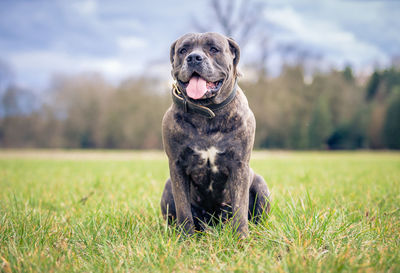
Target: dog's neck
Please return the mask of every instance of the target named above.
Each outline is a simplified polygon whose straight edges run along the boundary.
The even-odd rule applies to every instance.
[[[172,96],[173,102],[185,112],[192,112],[201,115],[210,119],[214,119],[215,115],[214,111],[220,110],[226,106],[231,103],[236,96],[237,92],[237,81],[236,79],[233,88],[228,96],[225,100],[218,104],[212,103],[205,105],[198,104],[190,100],[185,96],[183,92],[180,91],[178,85],[174,82],[172,89]]]

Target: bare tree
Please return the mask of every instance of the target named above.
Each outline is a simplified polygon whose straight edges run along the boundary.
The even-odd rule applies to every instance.
[[[201,32],[211,31],[220,31],[225,35],[234,38],[244,49],[261,20],[264,7],[264,3],[258,2],[251,0],[210,0],[209,5],[215,16],[211,23],[202,21],[200,22],[198,18],[194,18],[193,21],[194,26]]]
[[[0,59],[0,93],[1,95],[6,88],[12,82],[13,78],[13,72],[10,66],[4,61]]]

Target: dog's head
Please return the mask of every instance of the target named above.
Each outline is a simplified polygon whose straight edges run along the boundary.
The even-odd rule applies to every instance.
[[[176,41],[171,45],[170,56],[172,67],[172,75],[177,82],[181,90],[188,97],[193,100],[210,100],[215,103],[220,103],[228,97],[234,85],[235,80],[238,75],[237,66],[240,56],[240,51],[239,47],[235,41],[220,34],[216,33],[191,33],[183,36]]]

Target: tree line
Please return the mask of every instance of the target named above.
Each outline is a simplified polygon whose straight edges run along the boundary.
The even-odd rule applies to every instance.
[[[311,82],[305,81],[303,66],[297,65],[285,65],[279,77],[270,78],[261,72],[256,80],[247,81],[245,76],[238,81],[246,94],[257,121],[255,148],[265,149],[400,149],[400,69],[393,67],[376,71],[364,81],[354,76],[350,66],[342,71],[334,70],[324,73],[315,73]],[[161,128],[162,116],[171,103],[170,90],[157,79],[139,77],[128,79],[117,85],[109,84],[100,74],[84,74],[73,76],[59,76],[54,78],[48,90],[42,91],[39,95],[9,83],[1,94],[0,115],[0,147],[5,148],[73,148],[130,149],[162,149]]]

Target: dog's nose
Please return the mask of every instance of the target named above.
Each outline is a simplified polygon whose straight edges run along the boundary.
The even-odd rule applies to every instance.
[[[191,53],[191,54],[187,56],[186,60],[189,66],[190,65],[196,65],[200,64],[203,60],[203,58],[200,54],[196,53]]]

